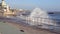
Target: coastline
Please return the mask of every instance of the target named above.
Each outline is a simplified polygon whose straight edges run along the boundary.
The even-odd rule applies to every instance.
[[[15,19],[7,18],[5,18],[1,17],[0,20],[1,21],[6,23],[17,28],[21,30],[25,30],[23,31],[27,34],[41,34],[39,33],[44,34],[59,34],[59,33],[48,31],[50,30],[43,29],[39,29],[29,26],[25,24],[22,24],[22,22],[16,22]]]

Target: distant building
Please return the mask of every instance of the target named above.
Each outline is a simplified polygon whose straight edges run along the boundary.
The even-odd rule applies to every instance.
[[[14,13],[10,10],[10,7],[6,4],[4,0],[2,0],[2,2],[0,4],[0,13],[4,16],[13,16]]]
[[[30,10],[20,9],[18,11],[17,9],[16,15],[19,16],[29,16],[30,14]],[[16,11],[16,10],[15,9],[15,11]]]
[[[10,9],[10,7],[8,6],[4,0],[2,0],[2,2],[0,4],[0,16],[7,16],[5,17],[12,16],[17,16],[24,15],[25,16],[29,14],[29,11],[22,9]],[[26,12],[27,12],[27,13],[26,14]]]

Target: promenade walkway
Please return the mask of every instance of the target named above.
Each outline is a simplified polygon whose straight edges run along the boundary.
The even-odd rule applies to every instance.
[[[7,34],[9,33],[12,34],[15,33],[15,34],[18,34],[21,33],[20,31],[23,30],[24,31],[23,34],[59,34],[60,33],[53,32],[45,29],[40,29],[41,28],[31,27],[32,26],[27,25],[19,21],[19,22],[16,22],[16,20],[15,19],[11,19],[11,18],[3,18],[3,17],[0,17],[0,21],[5,22],[5,23],[3,23],[3,26],[1,22],[2,27],[0,26],[1,27],[1,30],[4,30],[5,29],[6,31],[4,31],[5,33],[2,34]],[[16,30],[15,28],[18,28],[17,31]],[[4,24],[7,26],[4,26]],[[12,32],[12,30],[15,30]],[[4,27],[4,29],[2,27]],[[11,29],[9,29],[10,27]],[[16,27],[14,28],[14,27]],[[9,31],[10,30],[10,32]],[[12,27],[11,27],[12,26]],[[7,28],[8,28],[8,29]],[[2,32],[2,31],[1,32]],[[17,33],[16,33],[17,32]]]

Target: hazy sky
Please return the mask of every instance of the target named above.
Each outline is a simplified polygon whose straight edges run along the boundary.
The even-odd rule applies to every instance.
[[[13,8],[19,8],[28,9],[32,9],[36,7],[43,8],[41,9],[48,10],[56,10],[60,11],[60,0],[5,0],[8,5]],[[1,3],[1,0],[0,1]]]

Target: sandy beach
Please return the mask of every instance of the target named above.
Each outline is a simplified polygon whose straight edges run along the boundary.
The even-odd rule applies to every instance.
[[[25,32],[21,32],[20,29],[19,29],[14,26],[7,23],[1,22],[0,23],[0,34],[25,34]]]
[[[38,29],[32,29],[34,28],[24,26],[19,24],[13,23],[8,23],[7,21],[7,25],[8,24],[15,27],[21,29],[19,30],[23,30],[26,34],[57,34],[59,33],[54,33],[46,30]]]

